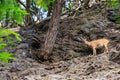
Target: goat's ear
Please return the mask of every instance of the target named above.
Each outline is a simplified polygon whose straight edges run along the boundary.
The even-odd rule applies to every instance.
[[[82,40],[86,40],[86,38],[85,37],[81,37]]]
[[[81,37],[81,40],[83,41],[87,40],[85,38]]]
[[[82,36],[81,39],[82,40],[84,40]]]

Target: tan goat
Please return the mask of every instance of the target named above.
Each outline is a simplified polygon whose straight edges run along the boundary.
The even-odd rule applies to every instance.
[[[104,47],[104,52],[108,53],[108,46],[109,40],[104,38],[91,41],[88,41],[84,38],[81,39],[84,41],[85,45],[86,44],[91,47],[92,47],[93,51],[93,55],[96,55],[96,48],[100,48]]]

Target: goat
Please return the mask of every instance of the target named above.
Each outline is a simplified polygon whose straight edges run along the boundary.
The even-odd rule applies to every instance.
[[[99,48],[104,47],[104,52],[107,52],[108,54],[108,46],[109,40],[104,38],[91,41],[88,41],[84,38],[81,39],[84,41],[85,45],[86,44],[91,47],[92,47],[93,51],[93,54],[95,57],[96,53],[96,48]]]

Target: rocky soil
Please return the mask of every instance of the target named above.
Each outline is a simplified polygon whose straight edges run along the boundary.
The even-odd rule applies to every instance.
[[[44,40],[45,34],[48,28],[48,26],[49,20],[46,21],[41,25],[32,28],[21,30],[23,32],[20,32],[23,37],[23,40],[27,40],[14,47],[12,47],[8,50],[11,52],[15,52],[14,53],[16,60],[10,60],[9,65],[10,66],[1,66],[0,69],[0,80],[120,80],[120,24],[117,24],[106,19],[103,15],[103,13],[99,13],[94,11],[95,12],[84,13],[80,15],[75,17],[71,16],[61,19],[60,26],[57,38],[54,47],[51,58],[52,58],[52,62],[47,62],[41,63],[33,58],[36,58],[35,54],[37,54],[41,51],[35,48],[37,47],[41,47],[42,43]],[[97,51],[97,55],[95,56],[92,55],[92,49],[88,46],[83,43],[81,39],[81,37],[85,37],[86,39],[90,41],[96,39],[102,38],[106,38],[110,40],[109,47],[109,53],[107,54],[103,53],[103,49],[98,49]],[[32,44],[35,42],[30,40],[36,40],[31,38],[34,38],[34,36],[28,38],[28,35],[33,35],[33,34],[38,37],[39,41],[41,42],[40,45],[35,46]],[[25,42],[28,41],[29,45]],[[42,30],[41,28],[42,25]]]

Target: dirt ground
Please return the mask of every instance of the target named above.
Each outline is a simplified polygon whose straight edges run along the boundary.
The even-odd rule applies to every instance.
[[[103,13],[92,12],[90,13],[85,13],[81,15],[75,17],[71,16],[69,16],[63,19],[61,19],[60,26],[58,34],[51,57],[53,60],[52,62],[48,62],[40,63],[31,56],[29,56],[39,52],[39,50],[31,48],[27,43],[21,43],[19,44],[15,47],[10,47],[9,51],[14,53],[16,60],[10,60],[9,65],[10,66],[1,66],[0,69],[0,80],[120,80],[120,25],[109,21],[103,16],[102,15]],[[102,38],[104,37],[110,40],[109,46],[109,50],[108,54],[104,53],[102,49],[98,49],[97,51],[97,55],[95,56],[92,55],[92,49],[88,46],[83,43],[81,39],[81,37],[85,37],[90,41],[96,39]],[[23,37],[23,39],[26,38],[27,34],[33,34],[37,35],[41,42],[44,41],[45,32],[48,26],[49,21],[46,21],[42,26],[46,27],[41,29],[41,26],[36,27],[32,29],[22,30],[21,34]]]

